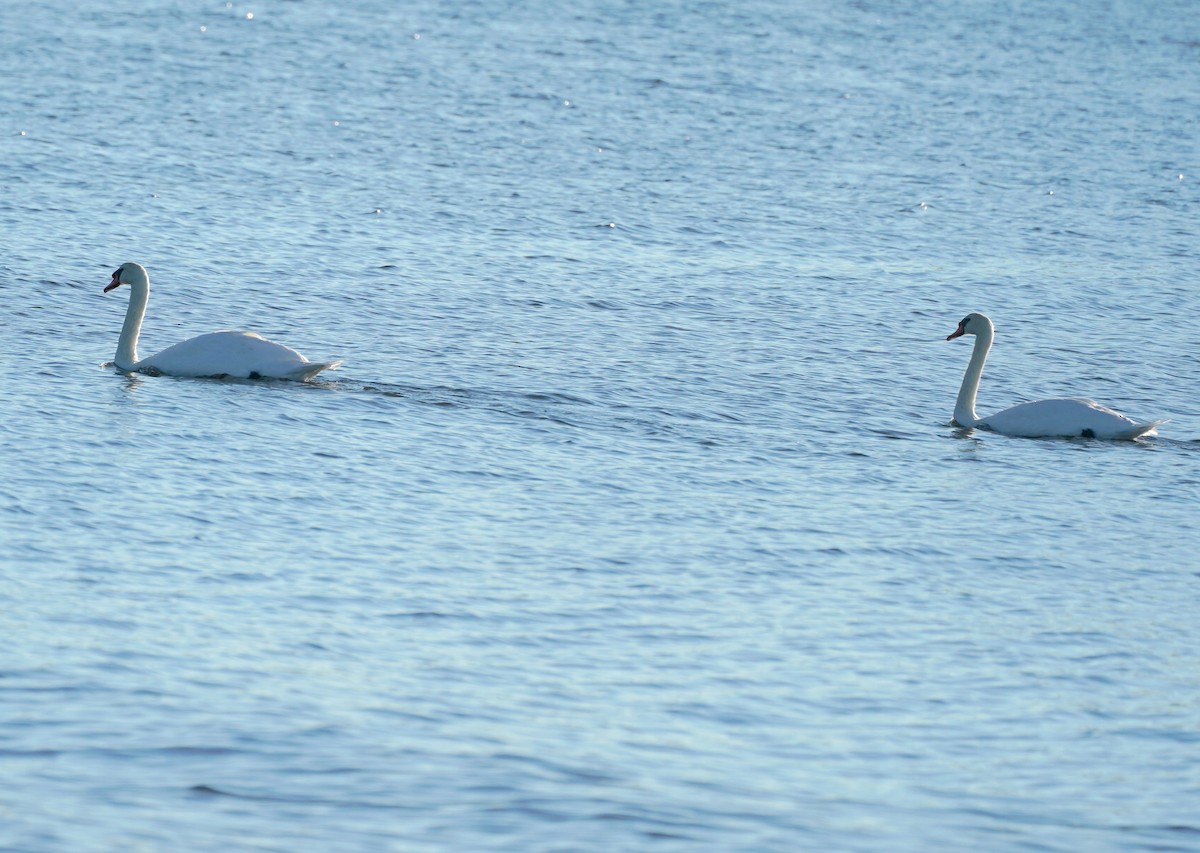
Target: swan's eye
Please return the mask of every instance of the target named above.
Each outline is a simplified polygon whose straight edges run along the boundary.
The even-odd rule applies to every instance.
[[[120,276],[120,275],[123,269],[119,268],[114,271],[113,275],[115,278]]]
[[[968,315],[968,317],[964,317],[960,322],[959,326],[961,327],[965,327],[970,320],[971,319]]]

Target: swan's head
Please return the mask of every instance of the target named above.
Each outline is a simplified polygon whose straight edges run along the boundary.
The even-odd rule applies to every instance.
[[[962,319],[954,332],[947,336],[946,340],[952,340],[964,335],[990,336],[993,331],[993,324],[987,316],[979,313],[971,313]]]
[[[111,282],[103,289],[106,293],[122,285],[131,285],[137,283],[144,284],[148,282],[148,276],[144,267],[134,262],[125,262],[113,272]]]

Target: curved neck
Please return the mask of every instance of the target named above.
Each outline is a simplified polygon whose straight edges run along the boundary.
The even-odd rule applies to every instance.
[[[975,409],[977,393],[983,368],[993,340],[993,333],[991,329],[987,329],[981,333],[976,334],[972,354],[963,378],[954,409],[954,421],[964,427],[972,427],[977,425],[980,419],[976,416]]]
[[[137,348],[140,331],[148,301],[149,285],[147,279],[135,280],[130,285],[130,298],[115,357],[115,365],[122,370],[133,370],[138,362]]]

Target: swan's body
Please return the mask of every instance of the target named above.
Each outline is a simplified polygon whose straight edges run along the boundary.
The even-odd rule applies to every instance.
[[[307,380],[326,369],[337,368],[341,361],[311,362],[294,349],[268,340],[252,332],[222,331],[201,335],[174,345],[150,357],[139,360],[137,350],[138,340],[149,296],[148,274],[141,265],[130,262],[118,267],[105,293],[122,285],[130,286],[131,294],[114,361],[119,370],[188,377],[266,378]]]
[[[1053,398],[1020,404],[980,419],[975,412],[976,398],[983,368],[994,337],[993,324],[986,315],[972,313],[963,319],[947,341],[968,333],[976,338],[970,361],[964,375],[954,410],[954,422],[960,426],[986,429],[1012,436],[1031,437],[1079,437],[1103,439],[1133,439],[1152,433],[1162,421],[1139,423],[1092,400],[1079,398]]]

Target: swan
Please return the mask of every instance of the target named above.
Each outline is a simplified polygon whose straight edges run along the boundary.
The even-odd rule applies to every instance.
[[[972,313],[962,319],[954,332],[945,339],[952,340],[964,335],[974,335],[976,339],[955,405],[953,421],[959,426],[989,429],[1005,435],[1027,437],[1078,437],[1104,439],[1133,439],[1153,433],[1162,420],[1139,424],[1124,415],[1088,399],[1076,398],[1053,398],[1019,404],[984,418],[976,417],[975,406],[981,374],[994,337],[994,328],[991,320],[984,314]]]
[[[336,368],[342,361],[311,362],[297,351],[266,339],[253,332],[220,331],[202,335],[183,341],[140,361],[137,350],[138,340],[149,296],[149,278],[146,269],[138,263],[126,262],[113,272],[111,281],[104,289],[105,294],[123,285],[129,285],[131,294],[114,361],[121,371],[189,377],[266,378],[308,380],[323,370]]]

